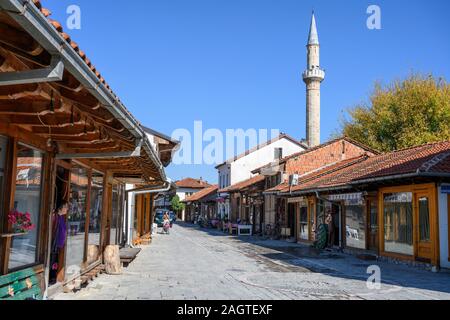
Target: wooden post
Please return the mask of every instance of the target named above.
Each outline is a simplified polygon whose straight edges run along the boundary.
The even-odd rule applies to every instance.
[[[48,171],[45,182],[46,188],[44,202],[46,202],[46,206],[44,210],[44,216],[45,218],[41,225],[45,226],[44,231],[40,233],[44,236],[42,236],[42,252],[44,264],[44,278],[45,288],[49,283],[50,270],[51,268],[50,264],[52,245],[52,217],[53,207],[55,196],[55,190],[54,186],[56,179],[56,164],[54,154],[47,154],[46,166]]]
[[[6,174],[5,179],[5,202],[4,206],[5,218],[2,222],[3,229],[2,229],[5,233],[9,232],[9,227],[8,221],[6,217],[11,209],[13,208],[15,195],[15,187],[16,179],[17,163],[16,159],[17,151],[17,138],[10,138],[8,144],[6,155],[6,162],[5,170]],[[6,238],[1,241],[2,244],[0,254],[0,274],[3,275],[8,274],[9,268],[9,261],[11,242],[11,238]]]
[[[118,245],[108,245],[105,250],[104,255],[105,270],[107,274],[114,275],[118,275],[122,274],[122,269],[120,257],[120,250]]]
[[[105,172],[104,176],[103,187],[104,193],[103,191],[102,208],[101,224],[100,245],[100,253],[103,253],[107,245],[109,245],[110,239],[110,224],[112,212],[111,209],[111,205],[112,185],[110,181],[110,172]]]

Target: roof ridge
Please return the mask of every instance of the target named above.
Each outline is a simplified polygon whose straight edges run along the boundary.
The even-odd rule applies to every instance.
[[[371,152],[377,155],[381,154],[379,151],[372,148],[366,145],[348,137],[344,135],[330,140],[319,145],[315,147],[309,148],[300,152],[295,153],[291,155],[287,156],[280,160],[281,163],[286,162],[286,161],[299,156],[318,150],[323,147],[328,146],[332,144],[341,140],[345,140],[350,143],[354,144],[361,148]]]
[[[427,161],[420,166],[417,171],[417,173],[424,172],[428,172],[435,166],[439,164],[445,160],[449,157],[450,157],[450,151],[446,151],[448,152],[440,153],[438,154],[431,159]]]
[[[429,146],[433,146],[446,143],[450,143],[450,140],[440,140],[442,141],[429,142],[419,145],[407,147],[395,150],[381,154],[382,155],[393,154],[399,152],[411,150],[418,148],[417,149]]]
[[[354,160],[347,163],[343,163],[342,166],[339,166],[330,170],[324,172],[316,176],[313,176],[308,179],[306,179],[303,181],[301,181],[301,183],[305,183],[313,181],[316,179],[322,178],[330,174],[335,173],[350,167],[354,165],[359,164],[365,161],[370,158],[369,155],[365,154],[358,157],[350,159],[350,160]],[[331,177],[330,181],[332,181],[338,177],[339,177],[346,172],[342,173],[341,173],[334,177]]]

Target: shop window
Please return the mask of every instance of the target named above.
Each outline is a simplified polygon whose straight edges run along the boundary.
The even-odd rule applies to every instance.
[[[413,214],[412,193],[408,192],[404,193],[390,193],[384,195],[384,248],[386,252],[399,253],[399,254],[412,255],[414,254],[413,241]]]
[[[303,240],[309,240],[309,236],[308,217],[308,209],[306,206],[302,206],[301,208],[300,206],[300,239]]]
[[[37,249],[39,229],[41,200],[42,188],[43,156],[41,152],[19,144],[17,149],[17,164],[16,181],[14,201],[14,209],[22,213],[29,213],[31,220],[35,227],[30,231],[23,235],[12,238],[11,251],[9,261],[9,269],[16,269],[25,266],[37,263]]]
[[[346,205],[345,208],[346,232],[346,245],[353,248],[366,249],[366,228],[365,209],[363,205]]]
[[[94,172],[93,171],[91,180],[90,203],[89,229],[89,235],[88,240],[89,246],[100,246],[101,223],[102,215],[103,189],[103,183],[104,179],[102,174]]]
[[[84,259],[86,216],[88,185],[88,173],[87,169],[81,166],[76,165],[71,168],[71,185],[70,183],[71,197],[69,203],[68,226],[67,224],[68,231],[66,264],[68,276],[78,268],[83,266]]]

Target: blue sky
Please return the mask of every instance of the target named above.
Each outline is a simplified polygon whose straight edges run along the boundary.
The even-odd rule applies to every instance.
[[[42,3],[53,12],[53,19],[63,22],[67,19],[66,8],[72,4],[80,5],[82,15],[82,29],[67,31],[86,53],[131,112],[144,124],[169,135],[177,128],[193,129],[194,121],[202,119],[204,128],[232,129],[237,128],[278,129],[300,139],[305,137],[305,87],[301,79],[301,73],[306,67],[306,44],[312,8],[315,10],[321,47],[321,65],[328,73],[322,87],[322,141],[326,141],[339,127],[338,121],[347,107],[367,99],[376,80],[385,84],[414,72],[432,73],[450,80],[450,2],[446,0],[413,1],[409,0],[384,1],[344,0],[313,1],[285,0],[134,0],[125,1],[46,0]],[[189,176],[201,177],[216,183],[217,177],[213,166],[198,165],[168,167],[167,171],[170,178],[177,179]],[[366,8],[372,4],[380,6],[382,14],[382,30],[368,30]]]

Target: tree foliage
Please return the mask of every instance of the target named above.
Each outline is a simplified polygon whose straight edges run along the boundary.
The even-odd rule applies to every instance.
[[[437,79],[432,76],[423,76],[414,74],[401,81],[396,81],[389,85],[384,87],[377,83],[371,96],[369,104],[360,104],[348,110],[350,119],[343,119],[341,123],[341,134],[349,137],[380,151],[391,151],[437,141],[450,140],[450,86],[444,79]]]
[[[172,209],[177,212],[181,211],[185,209],[185,204],[181,202],[179,197],[180,196],[176,195],[172,198],[171,203]]]

